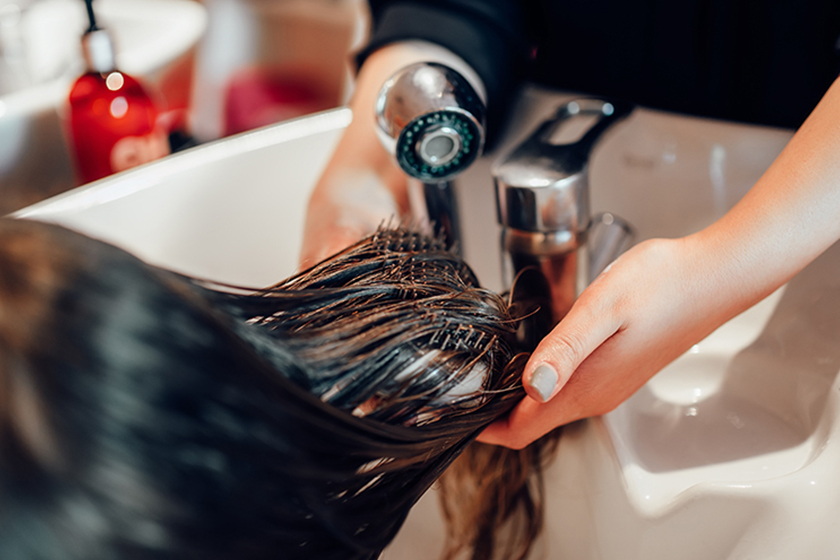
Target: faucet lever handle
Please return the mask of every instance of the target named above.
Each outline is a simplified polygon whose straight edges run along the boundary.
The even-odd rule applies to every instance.
[[[522,146],[523,151],[541,152],[555,160],[558,164],[562,164],[570,175],[583,169],[588,162],[592,150],[603,134],[614,124],[628,116],[635,106],[625,102],[594,98],[581,98],[569,102],[559,107],[553,116],[541,124]]]
[[[494,166],[493,174],[496,185],[498,216],[501,225],[524,231],[549,233],[567,231],[574,235],[584,232],[590,223],[587,167],[592,149],[607,129],[630,114],[635,106],[624,102],[590,98],[574,100],[561,106],[552,117],[544,122],[518,147],[500,163]]]

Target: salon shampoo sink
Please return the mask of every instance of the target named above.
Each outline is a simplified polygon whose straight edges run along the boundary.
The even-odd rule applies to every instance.
[[[533,558],[591,560],[830,559],[840,555],[840,393],[840,247],[834,247],[780,290],[711,334],[655,377],[628,401],[608,415],[567,426],[557,456],[546,473],[547,505],[545,531]],[[295,271],[307,196],[352,114],[346,109],[337,109],[207,144],[69,192],[20,211],[16,216],[59,223],[127,248],[148,261],[189,274],[239,285],[266,286]],[[635,226],[638,240],[689,234],[718,218],[748,190],[791,137],[789,131],[718,122],[640,109],[597,146],[591,165],[593,211],[613,211]],[[462,218],[464,255],[487,287],[500,287],[498,235],[489,166],[568,97],[532,88],[521,97],[512,128],[497,151],[482,158],[459,179],[458,195],[471,211]],[[443,548],[443,526],[433,491],[419,502],[384,559],[429,560]]]

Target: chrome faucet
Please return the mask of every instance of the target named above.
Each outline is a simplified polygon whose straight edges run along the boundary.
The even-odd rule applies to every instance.
[[[452,179],[474,162],[483,150],[485,108],[481,99],[466,79],[453,69],[438,63],[418,63],[406,67],[388,80],[380,90],[375,106],[378,134],[383,144],[396,158],[399,165],[409,177],[409,196],[415,221],[443,234],[450,246],[457,246],[460,239],[460,224]]]
[[[629,115],[633,109],[631,105],[598,99],[578,99],[561,106],[553,117],[542,123],[535,132],[493,168],[499,222],[501,226],[503,281],[507,289],[514,288],[528,294],[528,298],[538,303],[540,311],[526,324],[525,343],[535,344],[566,314],[581,291],[601,269],[629,245],[630,229],[621,220],[609,214],[593,219],[590,209],[588,169],[590,152],[606,130]],[[599,239],[597,248],[586,241],[594,235]],[[590,268],[590,256],[593,264],[598,263],[596,269]]]

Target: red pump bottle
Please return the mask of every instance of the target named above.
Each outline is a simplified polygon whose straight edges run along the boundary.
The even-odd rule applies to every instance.
[[[113,43],[108,33],[96,26],[91,0],[86,0],[91,25],[81,40],[88,71],[74,83],[69,96],[71,135],[78,177],[81,183],[87,183],[170,154],[167,132],[158,123],[159,112],[148,94],[136,79],[116,69]]]

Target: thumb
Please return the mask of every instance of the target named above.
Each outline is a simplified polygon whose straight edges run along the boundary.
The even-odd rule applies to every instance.
[[[537,402],[544,403],[550,400],[560,391],[583,361],[608,339],[620,329],[620,322],[613,318],[613,314],[606,312],[601,305],[593,305],[586,303],[593,298],[583,298],[578,300],[566,316],[538,345],[525,367],[523,374],[523,385],[528,395]]]

